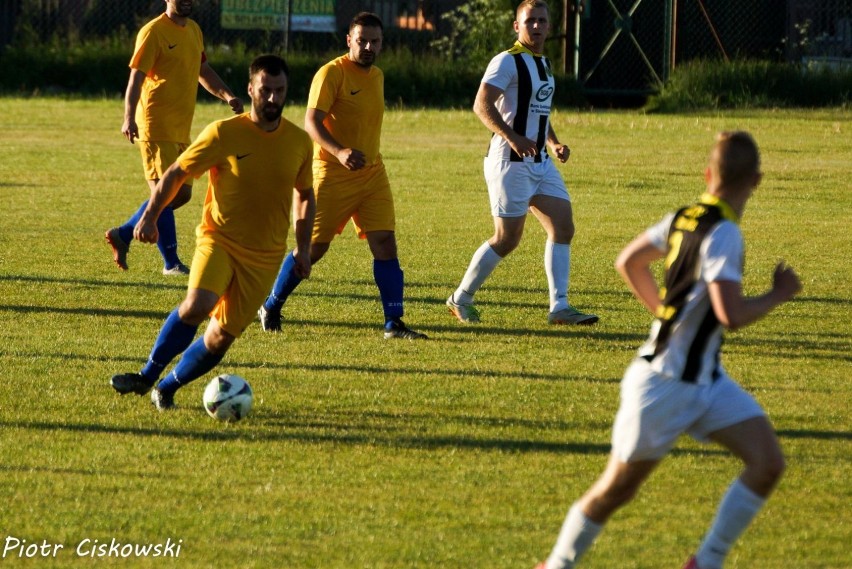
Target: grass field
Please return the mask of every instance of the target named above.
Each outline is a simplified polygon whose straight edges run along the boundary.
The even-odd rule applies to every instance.
[[[849,110],[744,112],[722,115],[647,116],[633,112],[556,113],[554,128],[572,148],[570,164],[561,167],[573,198],[578,229],[572,252],[571,301],[602,316],[595,328],[553,328],[546,325],[547,294],[542,265],[543,231],[531,222],[522,246],[500,266],[477,297],[484,321],[477,328],[460,325],[447,314],[443,302],[460,280],[472,252],[492,232],[480,163],[489,135],[469,111],[388,111],[382,146],[397,200],[399,250],[407,281],[406,321],[431,335],[429,342],[384,342],[368,251],[347,229],[285,308],[285,331],[273,336],[252,325],[217,369],[246,376],[256,392],[255,409],[248,419],[232,426],[208,419],[199,404],[206,378],[179,392],[177,412],[158,415],[142,397],[118,397],[107,384],[111,374],[139,369],[166,314],[184,297],[184,279],[162,277],[156,248],[134,244],[127,274],[116,270],[102,236],[105,229],[124,220],[146,196],[136,151],[119,134],[121,102],[1,99],[0,142],[0,539],[22,545],[63,544],[55,557],[20,559],[20,547],[7,552],[0,567],[529,568],[548,554],[569,504],[592,482],[605,464],[621,375],[651,322],[611,268],[617,252],[631,238],[670,209],[693,200],[703,190],[702,170],[716,130],[739,128],[752,131],[762,148],[765,177],[742,222],[747,244],[746,291],[755,294],[766,290],[774,263],[782,257],[799,271],[805,286],[800,297],[750,328],[727,335],[725,366],[765,406],[779,433],[789,467],[777,492],[729,556],[728,568],[852,568],[852,422],[848,411],[852,395],[852,192],[852,114]],[[723,491],[739,470],[738,462],[720,450],[683,439],[629,508],[618,512],[584,560],[587,568],[678,568],[699,543]],[[177,543],[177,558],[90,558],[94,544],[108,544]],[[195,184],[193,203],[176,212],[183,260],[189,262],[205,179]],[[194,129],[226,114],[224,106],[200,106]],[[286,114],[300,125],[303,108],[289,107]]]

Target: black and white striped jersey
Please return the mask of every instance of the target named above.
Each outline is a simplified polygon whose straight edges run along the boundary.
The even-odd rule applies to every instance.
[[[742,282],[744,246],[736,215],[727,203],[709,194],[704,194],[699,202],[669,215],[648,230],[646,234],[654,245],[666,252],[664,284],[660,291],[662,306],[656,315],[649,338],[639,351],[639,355],[649,361],[655,370],[666,377],[699,384],[708,384],[715,380],[721,371],[719,357],[723,336],[723,328],[715,317],[708,294],[708,284],[715,281]]]
[[[497,87],[504,92],[497,102],[497,108],[506,123],[518,133],[537,141],[538,151],[535,157],[523,158],[513,151],[507,141],[496,134],[492,136],[487,156],[492,159],[499,159],[517,162],[525,161],[538,162],[548,159],[546,147],[546,143],[555,84],[549,60],[542,55],[537,55],[517,42],[512,48],[495,56],[490,62],[481,81]]]

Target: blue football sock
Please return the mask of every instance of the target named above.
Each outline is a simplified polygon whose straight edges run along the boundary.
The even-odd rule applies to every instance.
[[[374,278],[379,290],[386,324],[403,316],[403,299],[404,281],[403,272],[400,267],[398,259],[382,260],[374,260],[373,265]]]
[[[159,235],[157,246],[164,261],[165,268],[170,269],[181,263],[177,251],[177,243],[176,226],[173,207],[167,206],[161,213],[157,221],[157,227]]]
[[[198,326],[188,325],[181,321],[176,308],[170,313],[162,327],[156,340],[148,361],[140,373],[149,380],[156,381],[167,365],[190,345],[197,331]]]
[[[129,244],[133,239],[133,233],[135,226],[141,218],[148,204],[148,200],[145,200],[137,210],[123,225],[118,228],[119,235],[124,242]]]
[[[224,354],[214,354],[209,352],[201,336],[187,348],[174,370],[170,373],[159,383],[158,388],[161,392],[173,394],[181,387],[202,376],[215,367],[223,359]]]
[[[275,282],[271,293],[263,304],[267,311],[279,311],[289,296],[302,281],[303,279],[296,274],[295,269],[296,264],[292,250],[285,258]]]

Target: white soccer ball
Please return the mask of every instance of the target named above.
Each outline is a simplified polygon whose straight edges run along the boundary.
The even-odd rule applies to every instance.
[[[204,408],[210,416],[218,420],[232,422],[238,421],[250,413],[253,402],[253,393],[251,387],[242,377],[231,374],[222,374],[211,380],[205,389],[203,396]]]

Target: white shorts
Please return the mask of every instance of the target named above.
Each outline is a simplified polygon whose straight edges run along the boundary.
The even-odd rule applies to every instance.
[[[680,435],[685,432],[700,442],[706,442],[710,434],[721,429],[765,414],[756,400],[725,373],[710,385],[699,385],[663,377],[651,369],[650,363],[641,358],[636,358],[626,371],[621,384],[621,403],[615,419],[612,436],[612,452],[617,459],[623,462],[661,459],[673,446]]]
[[[544,160],[540,163],[530,162],[514,162],[503,160],[494,160],[486,157],[484,161],[484,174],[490,198],[492,217],[522,217],[527,214],[531,199],[536,196],[549,196],[571,201],[564,182],[552,159]]]

